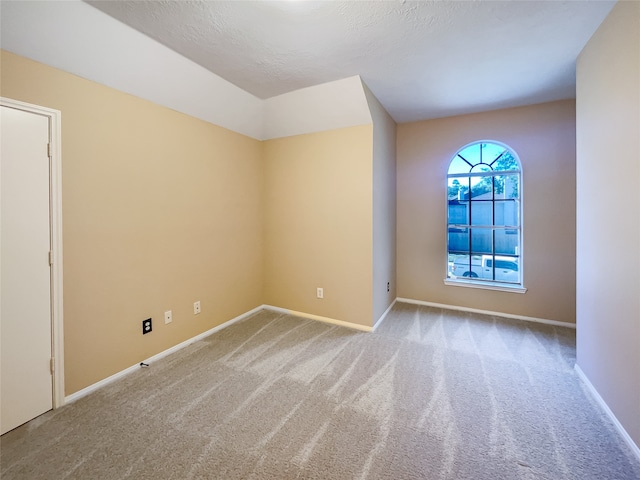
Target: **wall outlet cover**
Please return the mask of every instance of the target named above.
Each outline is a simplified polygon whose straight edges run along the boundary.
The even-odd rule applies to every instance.
[[[143,320],[142,323],[142,333],[145,334],[150,333],[152,330],[152,320],[150,317],[149,319]]]

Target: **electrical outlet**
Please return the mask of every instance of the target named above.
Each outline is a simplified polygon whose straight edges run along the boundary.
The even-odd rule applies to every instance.
[[[172,322],[172,312],[170,309],[169,311],[165,311],[164,316],[165,324],[168,324]]]
[[[323,288],[319,287],[317,289],[317,298],[322,299],[324,298]]]
[[[196,315],[201,313],[201,305],[200,301],[196,301],[195,303],[194,301],[193,308],[194,314]]]
[[[150,317],[149,319],[143,320],[142,323],[142,333],[145,334],[150,333],[152,330],[152,320]]]

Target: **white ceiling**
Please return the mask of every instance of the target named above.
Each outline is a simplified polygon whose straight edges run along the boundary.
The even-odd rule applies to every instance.
[[[87,1],[93,6],[161,43],[248,92],[263,99],[311,86],[359,74],[396,121],[405,122],[550,101],[575,97],[575,61],[580,51],[614,5],[614,1],[506,1],[486,0],[464,1],[172,1]]]

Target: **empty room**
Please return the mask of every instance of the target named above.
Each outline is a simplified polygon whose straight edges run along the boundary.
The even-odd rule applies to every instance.
[[[531,479],[640,480],[640,214],[640,2],[634,0],[356,1],[0,0],[0,479],[345,479]]]

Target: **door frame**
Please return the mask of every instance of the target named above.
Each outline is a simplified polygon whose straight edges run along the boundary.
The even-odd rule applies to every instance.
[[[50,205],[50,237],[52,253],[51,258],[51,308],[52,366],[52,381],[53,387],[52,398],[53,409],[58,408],[64,405],[65,401],[64,376],[63,283],[62,214],[61,124],[61,111],[19,101],[0,96],[0,106],[11,108],[47,117],[49,121],[50,165],[49,185]]]

